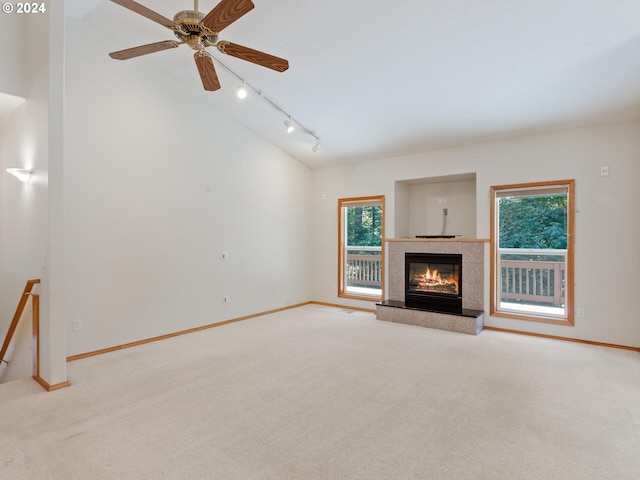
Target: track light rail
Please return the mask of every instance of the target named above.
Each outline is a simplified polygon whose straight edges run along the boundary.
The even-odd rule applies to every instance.
[[[321,141],[320,137],[315,132],[304,125],[273,100],[265,95],[262,90],[259,89],[251,84],[216,56],[211,55],[221,66],[240,81],[242,82],[243,86],[253,91],[273,107],[273,108],[287,117],[290,122],[299,126],[302,131],[311,136],[317,141],[313,148],[314,153],[318,151]]]

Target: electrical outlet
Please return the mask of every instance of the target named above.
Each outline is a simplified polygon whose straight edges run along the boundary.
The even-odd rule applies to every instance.
[[[79,331],[81,328],[81,320],[79,319],[75,319],[73,322],[73,331]]]
[[[228,295],[224,295],[222,298],[222,303],[225,304],[229,304],[230,302],[230,296]]]
[[[609,167],[607,166],[601,166],[601,170],[600,172],[601,176],[608,176],[609,174]]]
[[[583,308],[578,308],[577,311],[577,316],[580,317],[585,317],[585,309]]]

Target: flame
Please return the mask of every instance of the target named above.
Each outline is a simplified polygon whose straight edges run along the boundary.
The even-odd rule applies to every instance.
[[[454,278],[450,278],[443,280],[438,270],[436,269],[432,270],[428,268],[424,274],[417,275],[419,283],[424,286],[437,285],[446,285],[451,284],[455,285],[457,291],[458,285],[458,281]]]
[[[442,280],[440,275],[437,269],[432,270],[428,269],[427,270],[425,274],[425,281],[426,279],[428,283],[434,283],[438,284],[442,283]]]

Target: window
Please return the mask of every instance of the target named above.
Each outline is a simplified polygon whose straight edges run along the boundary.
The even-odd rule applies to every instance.
[[[495,186],[490,189],[493,203],[491,215],[491,314],[497,316],[569,325],[573,325],[573,284],[574,180]]]
[[[377,301],[382,299],[383,271],[384,257],[383,253],[384,231],[384,196],[374,196],[369,197],[338,199],[339,234],[339,263],[338,296],[352,298]]]

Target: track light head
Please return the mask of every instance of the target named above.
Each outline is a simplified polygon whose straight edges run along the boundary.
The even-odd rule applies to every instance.
[[[315,153],[317,153],[319,151],[320,147],[320,139],[315,139],[317,140],[315,145],[312,147],[312,151]]]
[[[243,99],[247,98],[248,93],[243,80],[243,83],[237,87],[237,94],[238,98]]]
[[[286,132],[289,133],[293,132],[294,128],[294,127],[291,121],[291,117],[288,117],[284,122],[286,128]]]

